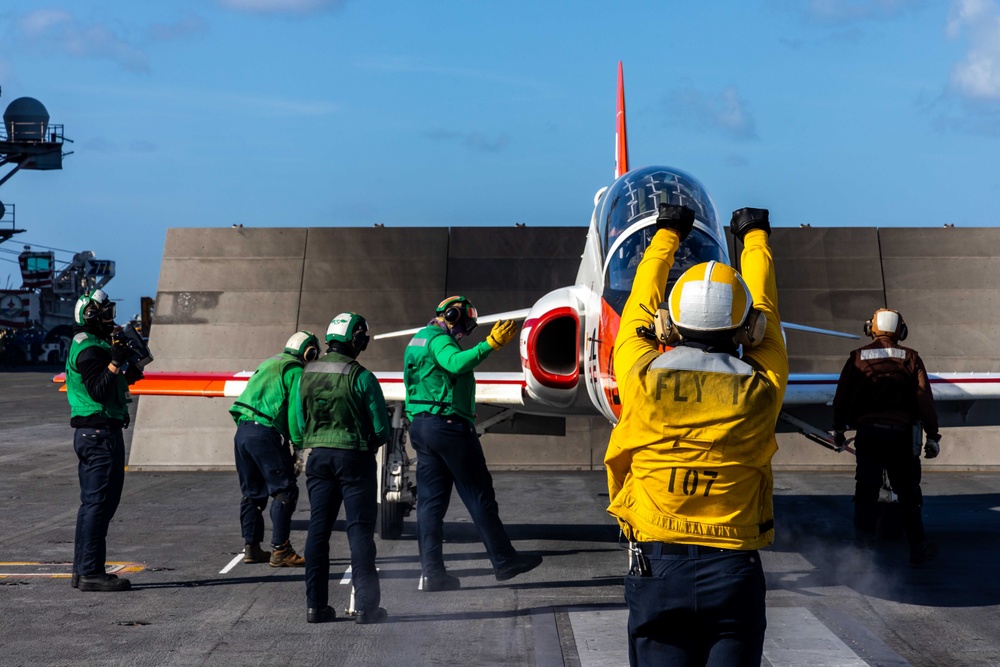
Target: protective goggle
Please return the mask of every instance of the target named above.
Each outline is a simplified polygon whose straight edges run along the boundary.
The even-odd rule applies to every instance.
[[[102,304],[96,304],[98,313],[102,321],[111,321],[115,319],[116,315],[116,303],[109,300]]]

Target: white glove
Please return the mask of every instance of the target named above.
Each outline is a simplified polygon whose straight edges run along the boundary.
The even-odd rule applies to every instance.
[[[929,435],[927,439],[924,448],[925,458],[932,459],[938,456],[940,452],[940,436],[939,434],[935,440]]]

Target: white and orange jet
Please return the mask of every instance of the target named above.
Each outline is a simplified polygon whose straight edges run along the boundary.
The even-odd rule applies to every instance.
[[[524,319],[519,341],[521,372],[477,372],[477,403],[503,407],[503,411],[478,425],[481,431],[515,413],[563,417],[601,415],[615,424],[621,409],[612,361],[622,308],[630,292],[638,264],[654,232],[659,202],[689,206],[696,214],[695,227],[677,252],[669,283],[691,266],[708,261],[729,263],[726,236],[708,192],[696,178],[678,169],[660,165],[629,170],[622,65],[618,64],[615,181],[598,191],[576,284],[547,293],[529,309],[499,313],[478,318],[480,325],[504,319]],[[396,434],[390,446],[382,448],[379,500],[382,505],[380,535],[394,537],[413,501],[401,408],[406,396],[401,372],[377,372],[386,399],[393,409]],[[131,387],[132,394],[238,398],[252,372],[231,373],[146,373],[146,377]],[[961,414],[974,400],[1000,400],[1000,375],[977,373],[930,373],[933,392],[940,411]],[[836,392],[837,374],[791,374],[783,401],[786,409],[830,405]],[[786,411],[781,414],[787,430],[796,430],[824,446],[835,448],[830,434]],[[783,322],[783,328],[852,338],[856,336]],[[376,339],[414,334],[419,328],[376,335]]]

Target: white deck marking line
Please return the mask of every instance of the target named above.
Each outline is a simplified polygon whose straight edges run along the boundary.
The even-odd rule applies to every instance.
[[[790,608],[770,607],[766,610],[768,623],[763,650],[764,657],[772,667],[800,667],[805,664],[814,667],[867,667],[868,663],[863,660],[806,608],[796,607]],[[628,663],[627,632],[628,610],[600,610],[596,611],[572,611],[568,613],[575,640],[577,653],[582,667],[610,667]]]
[[[351,584],[352,582],[352,571],[351,566],[348,566],[340,582],[338,582],[342,585]],[[376,567],[376,572],[380,571],[380,568]]]
[[[628,610],[598,610],[581,612],[572,611],[568,614],[581,667],[615,667],[628,664],[628,632],[627,628]]]
[[[863,660],[810,611],[800,607],[772,607],[767,610],[768,625],[764,645],[764,655],[773,667],[798,667],[802,665],[810,665],[816,667],[867,667],[868,663]]]
[[[219,573],[222,574],[226,574],[238,564],[242,559],[245,556],[241,553],[233,558]]]

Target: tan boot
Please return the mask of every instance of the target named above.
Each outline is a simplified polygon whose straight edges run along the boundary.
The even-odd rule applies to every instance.
[[[305,563],[305,559],[297,554],[291,545],[289,540],[279,546],[272,545],[274,550],[271,554],[269,562],[271,567],[302,567]]]
[[[248,564],[269,562],[272,553],[261,549],[259,544],[245,544],[243,563]]]

